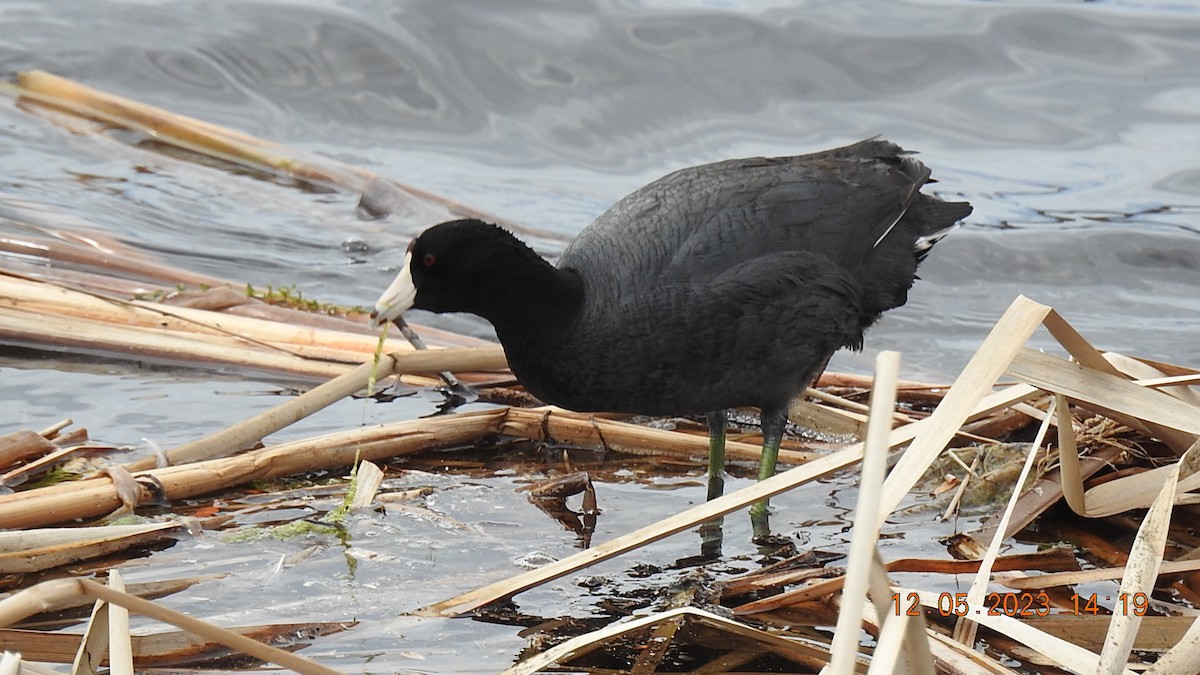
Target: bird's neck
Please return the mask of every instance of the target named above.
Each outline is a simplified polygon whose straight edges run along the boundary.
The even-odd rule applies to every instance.
[[[575,271],[558,269],[530,249],[525,249],[528,254],[518,253],[522,259],[510,258],[495,282],[481,289],[483,296],[479,314],[493,324],[502,343],[508,345],[520,336],[537,336],[536,341],[557,339],[573,324],[584,303],[584,290],[582,281]]]

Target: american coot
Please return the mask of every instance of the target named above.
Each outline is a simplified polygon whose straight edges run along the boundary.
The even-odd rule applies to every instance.
[[[411,307],[437,312],[471,312],[492,322],[515,376],[541,400],[574,410],[666,415],[706,414],[710,431],[710,498],[721,491],[727,408],[752,405],[761,409],[764,445],[759,479],[773,474],[789,401],[813,381],[839,347],[862,348],[863,332],[884,311],[904,304],[918,265],[932,244],[972,210],[966,202],[945,202],[920,192],[931,171],[896,145],[876,138],[828,151],[793,157],[734,159],[676,171],[626,196],[583,230],[553,266],[503,228],[476,220],[459,220],[430,227],[409,245],[401,271],[376,304],[372,323],[382,324]],[[766,502],[754,505],[755,514],[766,514]]]

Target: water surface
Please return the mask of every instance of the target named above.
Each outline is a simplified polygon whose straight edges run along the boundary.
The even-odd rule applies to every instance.
[[[674,168],[736,156],[808,152],[880,134],[920,153],[939,181],[932,190],[976,206],[966,224],[934,249],[907,306],[891,313],[870,332],[865,353],[839,356],[832,367],[867,372],[877,349],[899,349],[907,379],[950,380],[1018,293],[1052,305],[1099,347],[1186,365],[1200,365],[1200,74],[1200,12],[1188,3],[807,2],[803,3],[523,2],[60,2],[0,2],[0,70],[45,69],[86,84],[363,167],[543,231],[537,247],[551,254],[618,197]],[[123,134],[74,135],[50,117],[0,105],[0,236],[20,236],[32,221],[106,233],[182,268],[255,285],[292,285],[322,301],[365,306],[387,284],[407,240],[430,222],[359,219],[354,194],[305,191],[131,145]],[[437,506],[490,532],[487,546],[396,515],[356,525],[354,548],[383,550],[352,573],[336,547],[292,572],[272,573],[276,560],[301,545],[289,543],[227,551],[208,541],[184,542],[158,555],[164,565],[238,571],[222,585],[237,594],[267,587],[278,601],[235,617],[203,586],[175,601],[198,614],[244,624],[290,616],[367,619],[363,627],[325,640],[310,651],[345,669],[488,673],[506,665],[524,642],[509,627],[396,618],[401,612],[517,571],[512,562],[535,546],[554,555],[570,554],[574,538],[532,513],[509,479],[454,485]],[[50,357],[0,348],[0,431],[47,426],[68,414],[108,443],[176,445],[278,403],[275,383]],[[841,546],[854,494],[849,482],[813,485],[778,502],[777,527],[814,545]],[[597,540],[617,535],[702,497],[695,485],[660,492],[616,480],[600,488],[606,511]],[[287,434],[307,434],[429,413],[438,399],[428,394],[390,406],[346,402]],[[522,607],[555,612],[566,597],[580,613],[590,611],[585,592],[567,582],[521,596]],[[885,542],[934,556],[942,530],[917,518],[929,530]],[[694,541],[675,538],[633,557],[661,563],[694,553]],[[486,336],[479,321],[416,317]],[[347,238],[369,243],[367,255],[344,250]],[[615,574],[633,562],[615,561],[604,568]],[[467,575],[462,555],[479,566]]]

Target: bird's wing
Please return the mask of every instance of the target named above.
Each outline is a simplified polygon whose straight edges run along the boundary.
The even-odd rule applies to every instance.
[[[852,269],[902,216],[930,175],[928,169],[893,144],[874,139],[833,150],[803,156],[730,160],[676,171],[632,193],[614,205],[581,233],[559,260],[559,266],[575,268],[586,278],[604,278],[614,291],[630,293],[664,281],[703,280],[767,254],[785,251],[811,251]]]

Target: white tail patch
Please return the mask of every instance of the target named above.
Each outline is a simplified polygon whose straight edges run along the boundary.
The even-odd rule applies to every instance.
[[[959,227],[959,223],[955,223],[947,227],[927,235],[917,238],[914,244],[914,251],[919,254],[923,254],[930,250],[935,243],[936,243]]]

